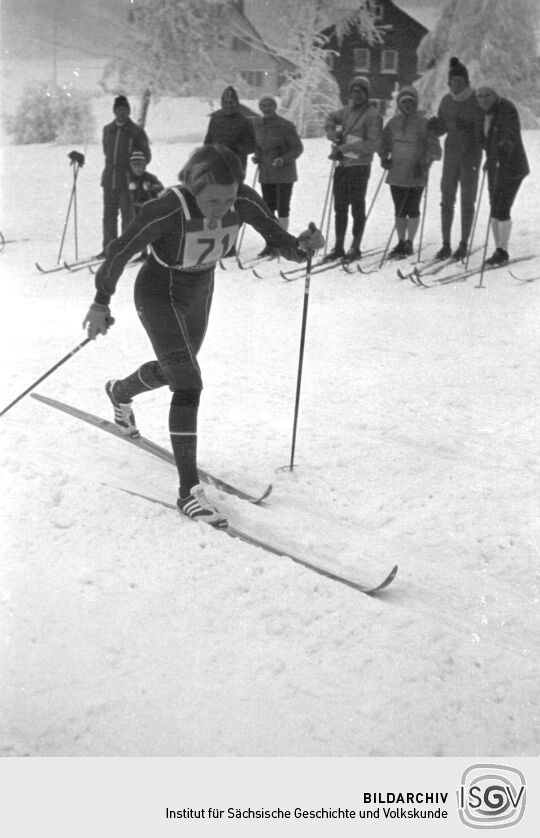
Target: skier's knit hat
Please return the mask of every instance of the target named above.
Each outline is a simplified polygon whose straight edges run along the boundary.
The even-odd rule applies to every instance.
[[[134,151],[130,156],[129,161],[132,162],[142,162],[146,164],[146,158],[143,152],[141,151]]]
[[[448,81],[453,77],[460,76],[464,78],[467,84],[469,84],[469,77],[467,68],[461,63],[457,57],[451,57],[449,62],[449,66]]]
[[[120,107],[126,107],[130,110],[129,100],[124,95],[120,95],[115,98],[113,106],[113,111]]]
[[[351,92],[354,86],[361,86],[369,97],[371,90],[371,84],[368,78],[361,76],[356,76],[349,82],[349,92]]]
[[[227,86],[223,91],[221,98],[221,103],[226,98],[230,99],[234,99],[239,104],[239,98],[237,92],[233,86]]]
[[[418,105],[418,91],[411,85],[408,86],[404,86],[399,92],[397,98],[397,102],[398,106],[403,101],[408,99],[413,100]]]

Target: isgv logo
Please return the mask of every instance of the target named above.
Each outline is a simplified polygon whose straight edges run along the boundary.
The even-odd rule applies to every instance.
[[[460,820],[467,826],[472,828],[487,829],[501,828],[513,826],[523,818],[526,801],[526,787],[525,778],[520,770],[507,766],[496,764],[476,764],[468,767],[462,775],[460,788],[457,793]]]

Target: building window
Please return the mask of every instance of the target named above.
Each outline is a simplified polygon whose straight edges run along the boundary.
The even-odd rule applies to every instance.
[[[370,67],[370,50],[363,48],[355,48],[353,52],[354,72],[365,72],[369,71]]]
[[[379,3],[375,5],[374,10],[374,14],[376,19],[378,20],[382,20],[384,16],[384,5]]]
[[[262,88],[264,84],[265,71],[259,70],[251,71],[253,70],[244,70],[240,71],[240,75],[249,86],[253,88]]]
[[[381,73],[396,74],[398,70],[398,52],[395,50],[382,50],[381,57]]]
[[[245,39],[234,36],[233,35],[231,43],[231,47],[233,51],[250,51],[251,47],[250,43]]]

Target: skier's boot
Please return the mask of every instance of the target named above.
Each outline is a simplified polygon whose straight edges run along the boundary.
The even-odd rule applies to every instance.
[[[106,383],[105,388],[106,393],[112,403],[114,410],[114,419],[115,423],[122,433],[133,438],[137,438],[141,436],[140,432],[137,428],[131,401],[124,403],[119,402],[114,395],[114,387],[118,380],[111,380]]]
[[[186,498],[178,497],[177,504],[179,511],[196,521],[201,521],[209,524],[217,528],[224,528],[228,526],[227,518],[217,510],[215,506],[206,498],[202,484],[198,484],[191,489]]]

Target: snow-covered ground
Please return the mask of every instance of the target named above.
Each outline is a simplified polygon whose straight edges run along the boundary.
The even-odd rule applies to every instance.
[[[254,491],[271,480],[275,488],[264,509],[221,496],[233,522],[280,541],[301,555],[360,580],[381,578],[398,562],[398,577],[384,595],[374,599],[118,490],[121,486],[175,502],[177,477],[172,467],[27,397],[1,419],[3,684],[0,694],[3,756],[534,756],[538,746],[538,355],[540,283],[519,284],[505,269],[485,275],[484,290],[476,289],[476,279],[426,290],[397,279],[394,264],[368,276],[335,272],[312,277],[294,473],[277,469],[289,462],[304,289],[304,282],[285,283],[271,267],[262,280],[231,265],[218,271],[211,323],[201,355],[205,384],[200,417],[200,464]],[[73,179],[65,147],[33,146],[3,148],[1,231],[11,242],[0,254],[3,296],[1,317],[2,406],[6,404],[83,339],[81,323],[94,292],[90,272],[38,274],[33,262],[55,263]],[[122,278],[112,306],[116,324],[107,336],[86,347],[36,389],[104,416],[110,412],[102,387],[108,377],[123,376],[152,356],[132,303],[133,267]],[[329,170],[325,140],[307,140],[293,199],[292,231],[320,219]],[[100,146],[91,145],[78,181],[79,253],[100,250]],[[539,205],[534,171],[516,200],[511,255],[538,253]],[[168,390],[138,398],[135,414],[144,434],[167,446]],[[171,184],[194,143],[156,143],[150,170]],[[364,246],[384,246],[393,221],[388,187],[383,187],[367,226]],[[439,244],[439,166],[433,167],[424,240],[427,255]],[[525,134],[531,164],[539,158],[540,133]],[[523,277],[540,274],[540,256],[515,267]],[[259,238],[249,230],[242,246],[246,257],[260,249]],[[486,211],[484,199],[476,242],[484,241]],[[73,233],[70,225],[63,255],[73,257]],[[381,173],[375,164],[369,189],[372,196]]]

